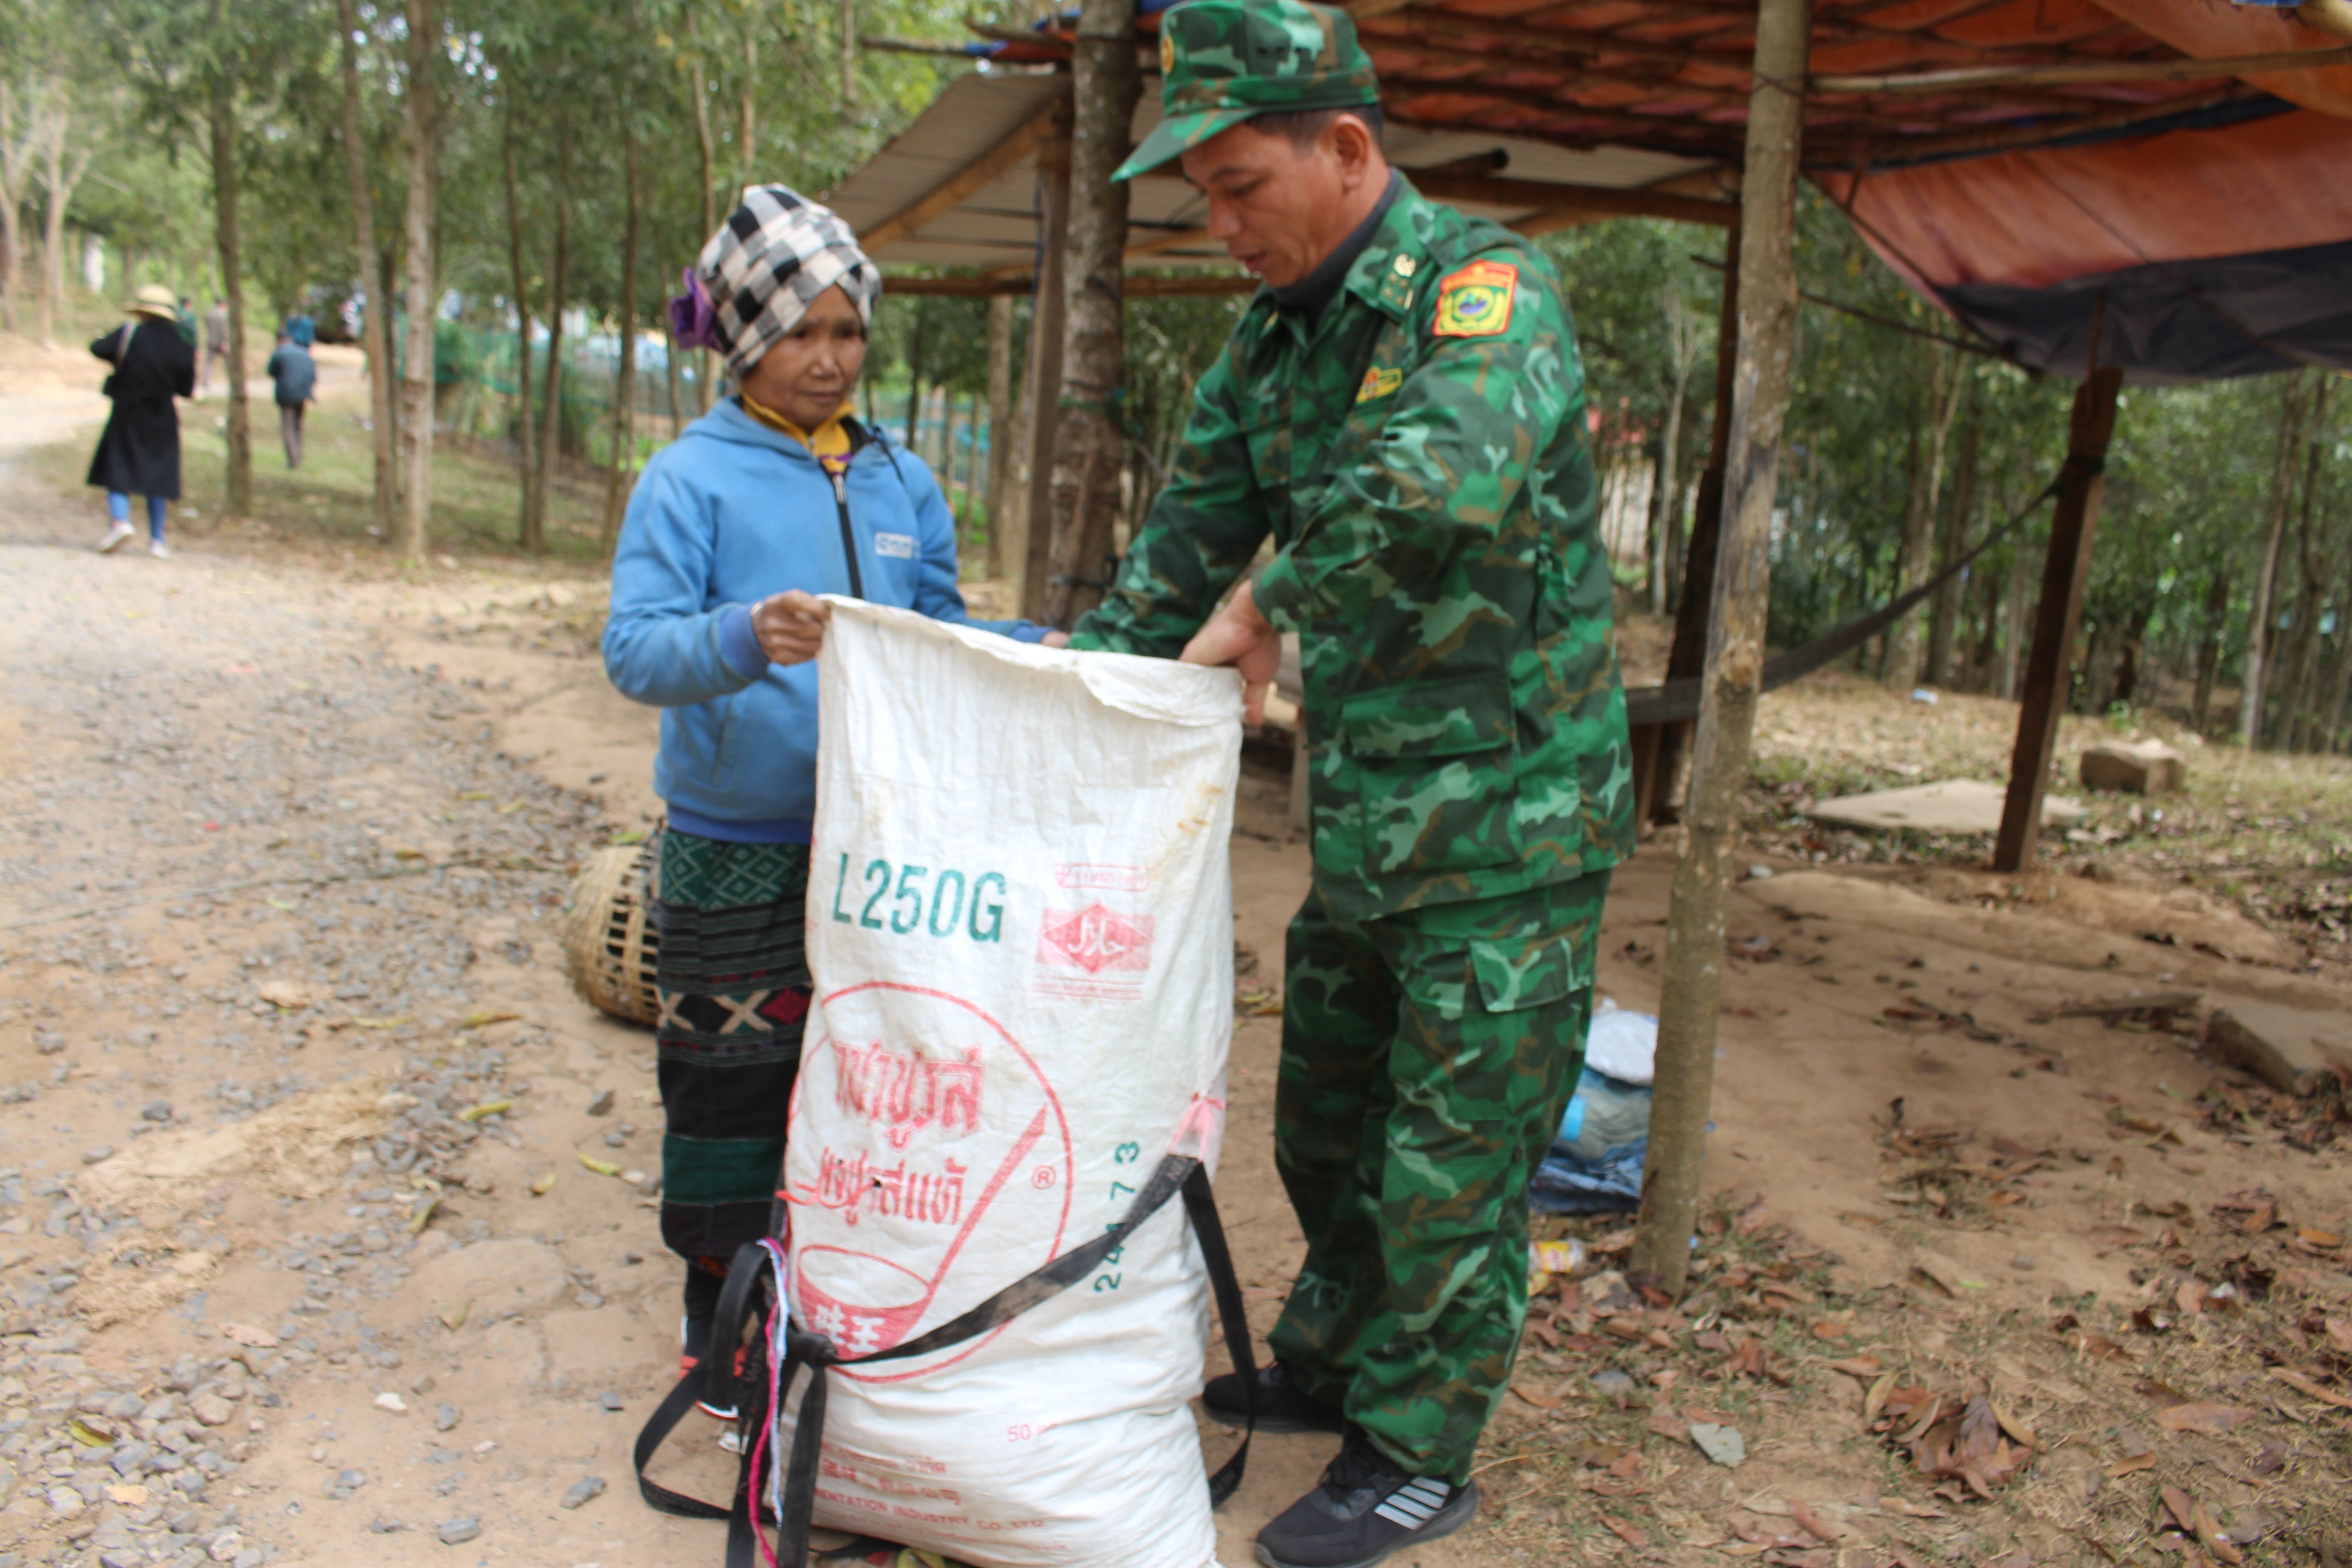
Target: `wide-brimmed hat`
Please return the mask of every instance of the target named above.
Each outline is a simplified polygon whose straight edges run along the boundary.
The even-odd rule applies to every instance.
[[[170,289],[163,284],[148,284],[141,287],[125,307],[128,313],[169,321],[176,320],[178,312],[176,301]]]

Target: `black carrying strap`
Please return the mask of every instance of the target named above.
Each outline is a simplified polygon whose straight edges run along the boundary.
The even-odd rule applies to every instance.
[[[959,1316],[908,1342],[864,1357],[839,1357],[829,1340],[783,1321],[784,1359],[777,1385],[779,1399],[788,1399],[800,1367],[811,1370],[783,1475],[777,1560],[790,1564],[807,1560],[830,1367],[887,1362],[934,1353],[991,1331],[1087,1277],[1171,1198],[1181,1194],[1202,1252],[1231,1358],[1242,1383],[1246,1418],[1240,1446],[1207,1482],[1213,1508],[1230,1498],[1242,1482],[1256,1417],[1256,1369],[1243,1299],[1205,1169],[1197,1158],[1169,1154],[1120,1219],[1092,1241],[1062,1255]],[[685,1517],[730,1520],[727,1568],[753,1568],[757,1540],[753,1521],[759,1482],[751,1454],[768,1418],[764,1334],[743,1332],[766,1291],[769,1271],[766,1250],[754,1243],[738,1251],[719,1305],[712,1352],[696,1376],[682,1380],[647,1421],[634,1450],[642,1497],[656,1510]],[[699,1395],[718,1404],[731,1396],[742,1416],[742,1460],[731,1509],[724,1510],[660,1487],[644,1473],[655,1452]],[[734,1373],[732,1350],[738,1342],[748,1345],[744,1373]]]
[[[758,1568],[757,1537],[753,1525],[758,1489],[753,1466],[754,1441],[767,1425],[766,1336],[755,1331],[773,1307],[767,1251],[758,1243],[741,1247],[733,1258],[717,1307],[711,1347],[693,1374],[680,1379],[646,1421],[636,1440],[633,1456],[642,1499],[655,1510],[679,1517],[728,1521],[727,1568]],[[739,1412],[738,1436],[742,1439],[737,1479],[727,1509],[660,1486],[646,1474],[653,1456],[698,1400]],[[743,1361],[740,1372],[736,1364],[739,1349]]]

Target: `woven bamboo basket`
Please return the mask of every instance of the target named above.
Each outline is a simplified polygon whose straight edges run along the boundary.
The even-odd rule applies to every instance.
[[[609,847],[591,854],[574,882],[566,910],[562,940],[572,981],[584,998],[611,1016],[649,1026],[659,1018],[656,987],[657,935],[651,923],[647,906],[657,853],[658,837],[642,845]]]

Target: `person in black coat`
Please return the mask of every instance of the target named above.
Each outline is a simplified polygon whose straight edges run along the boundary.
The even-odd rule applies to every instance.
[[[130,306],[131,321],[89,345],[93,354],[116,367],[104,388],[113,405],[89,469],[87,483],[107,490],[111,526],[98,549],[110,553],[134,537],[128,509],[131,492],[146,497],[152,554],[163,559],[170,554],[165,540],[166,504],[179,496],[181,481],[179,430],[173,398],[194,394],[195,353],[177,329],[175,305],[169,289],[158,284],[142,287]]]

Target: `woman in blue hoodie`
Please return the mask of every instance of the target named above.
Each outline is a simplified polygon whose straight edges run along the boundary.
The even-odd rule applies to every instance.
[[[654,784],[668,807],[652,913],[659,937],[658,1077],[667,1119],[663,1152],[663,1238],[687,1263],[683,1370],[706,1354],[720,1281],[737,1248],[767,1234],[810,990],[803,929],[818,731],[814,658],[827,611],[816,595],[843,594],[1036,642],[1049,634],[1027,622],[971,622],[959,591],[953,520],[937,480],[922,460],[850,414],[882,277],[837,215],[781,185],[747,188],[741,206],[708,243],[672,310],[679,345],[719,350],[739,389],[650,460],[633,494],[615,555],[604,651],[609,678],[625,697],[663,709]]]

